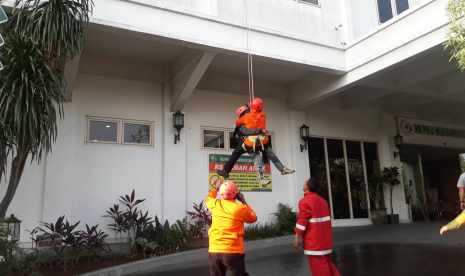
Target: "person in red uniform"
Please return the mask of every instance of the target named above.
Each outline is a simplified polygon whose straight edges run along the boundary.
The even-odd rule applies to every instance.
[[[299,236],[301,237],[304,253],[307,255],[311,271],[313,276],[341,276],[331,259],[332,245],[332,230],[330,214],[327,202],[321,197],[316,194],[318,187],[318,181],[314,178],[310,178],[304,183],[303,190],[305,193],[304,197],[299,202],[299,212],[297,216],[296,232],[293,243],[294,248],[298,249]]]

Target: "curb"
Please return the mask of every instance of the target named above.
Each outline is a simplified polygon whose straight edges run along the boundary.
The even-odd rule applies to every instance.
[[[124,264],[103,269],[79,275],[82,276],[119,276],[131,274],[157,268],[162,266],[196,260],[208,259],[208,248],[201,249],[193,250],[168,255]],[[252,241],[244,243],[244,250],[247,251],[264,248],[272,247],[280,245],[293,243],[294,235],[286,236],[276,238]]]

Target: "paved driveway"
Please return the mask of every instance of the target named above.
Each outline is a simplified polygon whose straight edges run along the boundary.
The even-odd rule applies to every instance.
[[[334,243],[333,260],[342,275],[364,275],[368,276],[381,275],[409,276],[420,275],[465,275],[463,265],[465,258],[465,229],[449,232],[443,236],[439,236],[439,229],[444,223],[423,223],[377,226],[334,228]],[[278,275],[311,275],[308,263],[301,250],[294,250],[290,244],[246,252],[246,269],[251,276]],[[209,275],[208,260],[205,260],[167,266],[143,273],[137,275],[150,276],[162,275],[167,276],[195,276],[199,275],[205,276]]]

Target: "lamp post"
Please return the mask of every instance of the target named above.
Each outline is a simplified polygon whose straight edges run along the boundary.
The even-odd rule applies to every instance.
[[[175,137],[174,144],[177,144],[177,141],[180,141],[180,131],[184,126],[184,116],[186,115],[182,114],[179,110],[174,114],[173,115],[173,127],[178,130],[178,134],[175,134]]]
[[[299,128],[300,132],[300,138],[305,141],[304,142],[303,146],[302,144],[300,145],[301,151],[302,153],[304,149],[307,150],[308,150],[307,145],[308,140],[309,142],[310,136],[309,131],[309,127],[304,124]]]
[[[21,221],[12,214],[11,216],[4,221],[7,225],[7,226],[11,233],[12,238],[11,239],[12,242],[15,243],[19,241],[20,239],[20,227]],[[10,248],[10,253],[9,251],[10,259],[11,261],[12,257],[12,248]]]
[[[403,147],[403,136],[402,136],[398,134],[394,137],[395,146],[398,148],[399,151],[398,152],[394,151],[394,158],[397,158],[395,157],[400,156],[400,152],[402,147]]]

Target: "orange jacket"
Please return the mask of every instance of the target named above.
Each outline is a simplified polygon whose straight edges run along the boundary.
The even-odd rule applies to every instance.
[[[236,120],[236,126],[239,126],[243,124],[249,129],[266,129],[266,114],[256,110],[251,110],[250,113],[246,114],[242,117]],[[252,147],[254,145],[254,141],[250,141],[249,139],[245,139],[244,143],[248,146]],[[264,137],[263,144],[266,144],[268,141],[268,137]],[[258,134],[263,136],[265,135],[263,134]],[[248,135],[251,136],[257,136],[255,135]],[[260,146],[263,143],[259,143]]]
[[[243,242],[244,232],[244,222],[249,223],[253,223],[257,221],[257,217],[254,211],[250,206],[237,203],[233,200],[224,200],[216,199],[217,194],[217,190],[213,189],[208,195],[206,199],[206,204],[212,213],[212,225],[208,232],[209,236],[209,252],[214,253],[244,253],[244,246]]]
[[[236,120],[236,126],[239,126],[243,124],[249,129],[266,129],[266,114],[258,111],[256,110],[251,110],[250,113],[246,114],[242,117]]]

